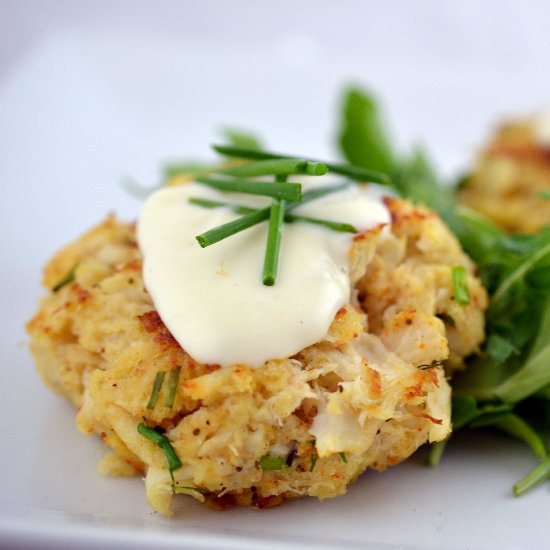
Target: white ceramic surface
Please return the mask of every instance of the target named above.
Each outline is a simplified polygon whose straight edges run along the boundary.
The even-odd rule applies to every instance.
[[[464,434],[453,441],[440,467],[432,471],[423,465],[423,453],[383,474],[368,472],[341,498],[323,503],[303,499],[266,512],[238,508],[217,514],[187,499],[179,499],[175,519],[155,516],[148,508],[140,479],[107,479],[96,475],[95,464],[103,451],[98,441],[77,435],[71,408],[41,385],[26,349],[22,325],[35,308],[41,267],[53,251],[113,210],[128,219],[136,216],[140,204],[124,192],[118,182],[126,175],[153,184],[163,159],[206,156],[220,124],[256,129],[272,148],[320,156],[334,155],[335,108],[340,87],[350,79],[372,86],[384,98],[396,136],[402,145],[417,139],[427,143],[441,169],[448,175],[465,166],[493,123],[503,114],[525,112],[547,104],[550,97],[547,26],[550,10],[545,3],[467,2],[341,2],[320,6],[320,2],[157,3],[140,1],[79,3],[63,2],[2,2],[3,49],[14,53],[0,58],[0,217],[1,245],[0,416],[2,420],[0,464],[0,548],[335,548],[511,549],[547,547],[549,487],[546,483],[522,499],[513,499],[510,485],[534,465],[534,459],[518,444],[493,434]]]

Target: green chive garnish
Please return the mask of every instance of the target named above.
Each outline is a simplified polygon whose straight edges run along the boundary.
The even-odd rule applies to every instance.
[[[66,285],[70,284],[75,281],[75,273],[78,263],[71,268],[61,280],[52,287],[52,292],[57,292]]]
[[[166,456],[168,462],[168,466],[171,473],[176,470],[182,467],[182,463],[171,444],[168,438],[154,429],[147,426],[143,423],[140,423],[137,427],[137,431],[143,436],[155,443],[161,448]]]
[[[261,468],[265,471],[280,470],[285,466],[285,458],[281,457],[276,457],[271,455],[265,454],[267,455],[262,456],[259,463]]]
[[[196,238],[202,248],[209,246],[226,238],[268,219],[270,214],[270,208],[266,208],[247,215],[222,225],[218,226],[199,235]]]
[[[153,409],[155,406],[158,400],[161,388],[165,375],[165,371],[159,371],[156,375],[154,381],[152,390],[148,404],[146,406],[147,409]]]
[[[301,201],[301,185],[297,183],[289,183],[283,182],[273,183],[258,181],[252,181],[240,179],[223,179],[208,177],[199,177],[195,179],[199,183],[224,191],[237,192],[250,194],[267,196],[292,201]]]
[[[355,179],[370,181],[382,181],[388,177],[372,172],[357,167],[334,164],[330,165],[316,160],[308,160],[293,156],[287,156],[264,152],[257,149],[228,146],[213,146],[216,151],[227,156],[235,156],[255,161],[228,168],[221,168],[215,171],[215,177],[198,176],[197,181],[220,190],[271,196],[273,200],[270,208],[255,209],[240,205],[227,205],[219,201],[196,198],[189,199],[191,203],[208,208],[228,206],[243,216],[239,218],[211,229],[195,237],[203,248],[269,219],[268,232],[262,280],[264,285],[273,286],[276,280],[283,222],[303,221],[323,226],[336,231],[354,233],[358,231],[350,224],[330,221],[304,216],[292,215],[291,211],[301,204],[344,188],[347,184],[317,188],[305,193],[301,197],[301,184],[288,183],[286,179],[291,174],[305,174],[319,176],[326,174],[330,169],[336,173],[348,175]],[[272,185],[262,181],[252,181],[241,178],[273,175],[277,179]],[[219,174],[234,178],[218,178]]]
[[[291,214],[287,214],[284,219],[286,222],[290,222],[301,221],[322,226],[337,232],[353,233],[354,234],[359,232],[353,225],[347,223],[315,218],[306,216],[295,215]]]
[[[538,465],[520,481],[513,486],[513,489],[515,496],[520,496],[541,482],[549,478],[550,476],[550,458],[547,458]]]
[[[310,457],[310,465],[309,472],[312,472],[315,466],[318,459],[318,456],[314,454],[311,454]]]
[[[285,213],[284,222],[291,222],[302,221],[323,226],[335,231],[339,232],[358,233],[358,230],[352,225],[347,223],[315,218],[311,217]],[[207,208],[229,207],[235,212],[241,214],[248,214],[260,211],[258,209],[237,204],[198,198],[188,198],[190,203]]]
[[[389,185],[391,181],[388,175],[377,171],[362,168],[355,166],[335,163],[321,162],[332,172],[359,181],[371,182]],[[214,150],[224,155],[253,160],[284,159],[294,159],[298,158],[290,155],[286,155],[224,145],[213,145]],[[310,163],[319,162],[310,160]]]
[[[427,464],[432,467],[436,467],[440,462],[442,457],[445,450],[448,439],[444,439],[446,440],[439,441],[432,443],[428,456],[427,460]]]
[[[347,464],[348,461],[346,456],[345,452],[340,452],[339,454],[343,462]]]
[[[202,248],[207,247],[228,237],[264,221],[270,218],[271,208],[265,208],[261,210],[256,210],[237,219],[222,225],[218,226],[195,237]],[[302,193],[302,201],[298,203],[296,202],[287,203],[285,207],[285,215],[295,209],[296,207],[331,193],[337,192],[347,187],[347,183],[321,187]],[[196,203],[197,200],[204,201],[203,199],[189,199]]]
[[[455,298],[457,303],[461,305],[466,305],[470,304],[470,295],[467,280],[467,273],[466,269],[462,266],[452,266],[452,277],[453,281]]]
[[[539,197],[546,200],[550,200],[550,190],[543,190],[539,193]]]
[[[286,210],[289,212],[293,210],[299,206],[303,204],[322,197],[329,194],[343,190],[349,186],[349,182],[343,182],[345,183],[335,184],[336,185],[323,186],[309,190],[302,195],[302,201],[299,203],[295,203],[289,204]]]
[[[192,197],[188,199],[189,203],[206,208],[211,208],[211,209],[223,207],[227,207],[231,208],[235,212],[241,214],[248,214],[260,211],[258,209],[254,208],[236,204],[229,203],[225,202],[199,198]]]
[[[263,284],[267,286],[273,286],[276,280],[278,269],[278,263],[281,239],[281,232],[285,211],[285,200],[274,199],[270,210],[270,214],[268,232],[263,272]]]
[[[185,494],[189,492],[190,491],[199,492],[197,493],[203,494],[205,491],[197,487],[191,486],[182,486],[174,485],[174,492],[177,494]]]
[[[177,387],[181,369],[179,365],[171,369],[168,382],[168,386],[166,398],[165,403],[166,406],[172,408],[174,403]]]
[[[227,175],[243,177],[251,177],[267,175],[276,175],[305,174],[319,176],[326,174],[329,168],[323,163],[317,161],[311,162],[304,159],[293,157],[283,158],[285,157],[278,157],[274,159],[269,158],[264,160],[243,164],[239,166],[217,170],[217,173]]]

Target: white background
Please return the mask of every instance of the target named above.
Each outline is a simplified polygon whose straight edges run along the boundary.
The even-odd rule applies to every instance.
[[[140,480],[107,480],[95,475],[95,462],[102,452],[100,445],[75,433],[71,408],[42,387],[25,347],[24,322],[31,316],[38,296],[41,266],[56,249],[113,210],[131,220],[140,207],[119,185],[126,175],[151,185],[157,182],[160,167],[165,159],[209,157],[208,144],[216,140],[223,125],[256,129],[271,148],[333,158],[339,96],[345,83],[356,82],[372,88],[383,100],[394,137],[404,150],[414,142],[427,144],[441,172],[451,177],[468,165],[493,125],[504,116],[529,113],[550,103],[550,3],[489,1],[290,2],[16,1],[0,1],[0,215],[1,253],[0,410],[3,423],[0,462],[0,547],[58,545],[157,547],[239,547],[301,545],[381,548],[544,548],[550,494],[546,484],[519,501],[511,496],[510,485],[535,464],[527,450],[498,436],[464,435],[453,444],[439,470],[424,469],[421,456],[382,475],[367,473],[345,497],[323,504],[304,499],[272,511],[232,510],[220,515],[182,499],[175,520],[161,519],[148,510]]]

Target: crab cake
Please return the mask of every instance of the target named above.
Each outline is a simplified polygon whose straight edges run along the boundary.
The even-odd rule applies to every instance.
[[[197,360],[184,350],[166,326],[143,283],[142,253],[136,243],[136,227],[110,217],[57,254],[45,268],[44,286],[49,289],[33,319],[28,324],[32,353],[44,382],[75,403],[79,432],[99,435],[112,452],[101,460],[98,470],[109,475],[144,475],[148,502],[159,513],[171,515],[173,494],[184,493],[216,507],[234,504],[270,507],[289,499],[309,495],[324,499],[340,495],[367,467],[381,471],[406,459],[423,443],[444,440],[450,432],[450,391],[444,368],[460,368],[464,357],[478,350],[484,335],[484,315],[487,299],[473,265],[448,229],[435,214],[397,199],[384,200],[392,218],[391,226],[374,228],[354,236],[348,255],[351,292],[321,339],[290,356],[265,361],[260,365],[237,363],[222,366]],[[457,304],[451,272],[456,265],[465,269],[471,299],[468,305]],[[242,345],[247,346],[247,334],[242,334]]]
[[[473,172],[467,179],[459,193],[459,199],[468,205],[484,214],[511,232],[518,233],[535,233],[550,222],[550,138],[548,130],[549,123],[548,116],[507,123],[501,127],[480,156]]]

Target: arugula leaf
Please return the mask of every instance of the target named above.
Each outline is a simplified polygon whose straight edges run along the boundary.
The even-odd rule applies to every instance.
[[[394,155],[381,120],[377,104],[373,98],[358,88],[351,88],[346,91],[343,103],[343,125],[339,134],[339,145],[346,159],[352,164],[365,168],[372,169],[387,173],[392,172],[395,164]]]
[[[523,412],[532,416],[541,401],[544,409],[550,411],[550,225],[537,235],[508,235],[483,215],[457,202],[456,188],[441,183],[425,152],[419,149],[405,155],[398,154],[388,140],[380,110],[373,96],[355,87],[346,90],[342,107],[342,128],[339,135],[341,152],[348,161],[363,167],[382,169],[390,174],[393,187],[402,197],[436,210],[460,241],[463,248],[477,264],[481,278],[489,293],[489,307],[486,317],[487,341],[481,353],[467,360],[467,369],[452,378],[453,394],[452,418],[454,430],[470,427],[492,426],[525,442],[543,462],[514,488],[518,494],[550,475],[550,463],[545,441],[525,419]],[[438,463],[445,443],[432,447],[429,461],[433,464]],[[550,414],[544,428],[550,432]],[[523,411],[521,416],[517,411],[518,406]]]
[[[542,317],[538,330],[538,334],[529,351],[526,361],[522,363],[521,367],[495,389],[495,394],[504,401],[509,402],[517,402],[535,393],[550,384],[550,298],[547,298]]]
[[[486,348],[488,355],[496,365],[500,365],[510,357],[512,353],[518,354],[519,350],[507,339],[496,333],[488,335]]]
[[[236,147],[260,151],[264,148],[261,140],[258,136],[251,132],[240,129],[228,127],[226,127],[221,130],[222,137],[223,136],[228,144]]]

